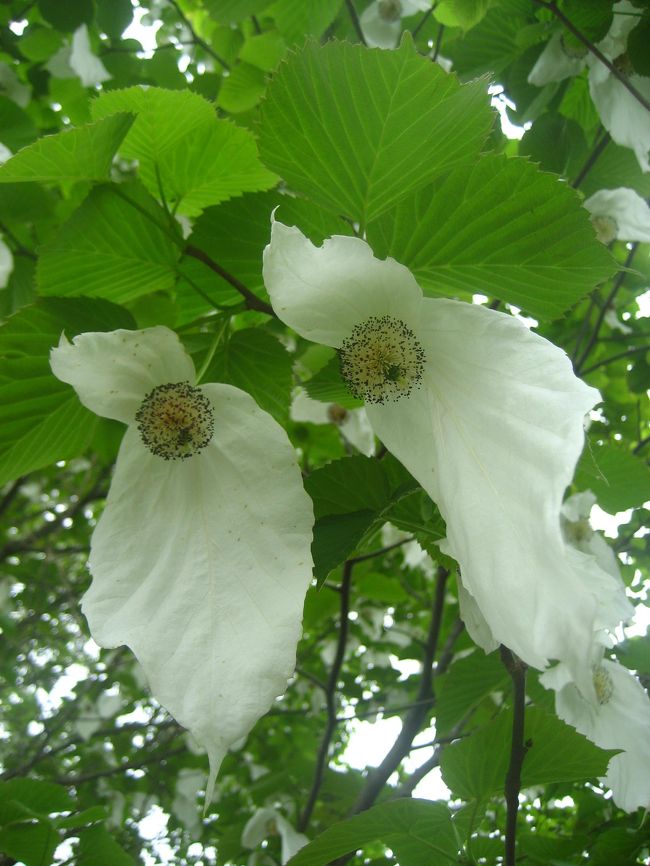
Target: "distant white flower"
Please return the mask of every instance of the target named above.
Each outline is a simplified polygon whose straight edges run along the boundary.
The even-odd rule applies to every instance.
[[[12,251],[0,237],[0,289],[6,288],[14,266],[14,261]]]
[[[338,404],[326,403],[313,399],[302,389],[298,389],[292,401],[290,415],[293,421],[317,424],[333,424],[338,427],[342,435],[353,447],[366,456],[373,456],[375,447],[375,440],[374,435],[363,408],[353,409],[346,409]]]
[[[377,47],[389,49],[396,47],[402,28],[401,19],[415,14],[420,11],[425,12],[431,8],[431,0],[373,0],[360,16],[360,24],[366,43],[370,47]]]
[[[243,737],[283,691],[295,664],[295,647],[300,634],[304,596],[311,580],[312,503],[304,491],[295,456],[283,429],[244,392],[227,384],[195,385],[194,365],[174,333],[163,326],[144,330],[81,334],[70,344],[64,337],[50,355],[53,374],[74,387],[82,403],[94,413],[129,424],[120,449],[106,505],[92,537],[89,567],[94,580],[81,603],[95,641],[106,648],[127,644],[142,664],[153,694],[207,751],[211,765],[206,799],[210,800],[216,774],[229,746]]]
[[[0,94],[7,97],[21,107],[25,108],[29,103],[31,95],[31,91],[29,87],[21,83],[13,67],[6,63],[0,63]]]
[[[335,236],[316,247],[296,229],[274,221],[271,242],[264,254],[264,280],[277,315],[303,337],[339,349],[343,377],[354,395],[365,400],[367,416],[377,436],[421,484],[439,508],[447,527],[447,551],[459,561],[464,587],[472,594],[495,639],[514,650],[527,664],[544,669],[551,658],[568,661],[577,677],[582,677],[599,615],[598,599],[568,561],[559,518],[563,493],[571,478],[584,441],[583,416],[599,399],[599,393],[576,378],[566,354],[510,316],[481,306],[444,299],[425,298],[410,271],[392,259],[376,260],[369,246],[360,238]]]
[[[283,866],[303,847],[310,841],[304,834],[297,832],[286,818],[273,808],[261,808],[250,818],[244,828],[241,841],[243,846],[250,849],[255,848],[270,837],[279,835],[281,839],[281,862]]]
[[[585,698],[575,684],[566,666],[562,664],[543,674],[540,679],[544,686],[556,690],[556,712],[561,718],[603,749],[623,749],[624,751],[611,759],[604,781],[612,791],[614,802],[624,811],[635,811],[638,807],[650,809],[650,699],[640,682],[624,666],[609,660],[597,660],[593,668],[594,695],[592,699]]]
[[[535,86],[541,87],[548,83],[560,81],[568,77],[578,75],[585,66],[585,52],[580,52],[576,55],[568,54],[562,32],[556,32],[551,38],[539,56],[528,77],[528,83]]]
[[[92,51],[87,27],[84,23],[73,33],[71,42],[63,46],[49,60],[45,67],[55,78],[69,78],[78,77],[84,87],[91,87],[108,80],[112,77],[101,61]]]
[[[567,50],[563,32],[558,32],[549,40],[528,77],[529,83],[538,86],[579,74],[586,64],[589,68],[589,86],[592,99],[604,126],[616,143],[634,150],[642,170],[650,171],[650,113],[626,88],[594,54],[578,49],[578,56]],[[621,0],[613,6],[613,20],[609,31],[597,47],[608,60],[614,61],[625,52],[629,33],[638,25],[642,18],[637,8],[628,0]],[[650,79],[631,73],[628,80],[645,98],[650,99]]]
[[[11,150],[7,146],[0,142],[0,164],[3,164],[5,162],[13,155]]]
[[[189,768],[182,768],[178,774],[176,781],[174,798],[172,804],[171,811],[177,819],[191,834],[195,835],[199,832],[201,824],[200,813],[197,807],[197,797],[200,791],[206,787],[206,775],[203,771]]]

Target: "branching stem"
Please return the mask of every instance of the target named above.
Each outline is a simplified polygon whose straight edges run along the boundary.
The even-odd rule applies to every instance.
[[[227,282],[243,296],[249,309],[258,311],[274,317],[275,313],[270,305],[267,304],[252,292],[238,279],[227,271],[202,250],[190,244],[184,248],[185,254],[200,261]]]

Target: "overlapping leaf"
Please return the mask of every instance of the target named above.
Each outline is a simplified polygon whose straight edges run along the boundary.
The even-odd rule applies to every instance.
[[[117,303],[122,303],[154,291],[171,288],[175,279],[175,266],[180,252],[165,226],[165,214],[151,197],[137,184],[101,185],[94,189],[68,222],[63,225],[54,239],[42,248],[37,270],[37,279],[41,293],[45,295],[81,295],[106,298]]]
[[[482,159],[470,170],[459,169],[432,185],[406,198],[392,211],[368,226],[368,237],[376,255],[383,257],[390,255],[409,267],[427,293],[466,297],[474,293],[482,293],[519,306],[538,318],[556,318],[615,270],[615,263],[603,245],[597,242],[587,214],[574,192],[551,175],[540,171],[524,160],[490,156]]]
[[[133,112],[138,116],[119,150],[125,157],[138,160],[140,179],[154,196],[164,196],[169,205],[185,215],[196,215],[204,208],[245,192],[267,189],[275,184],[277,178],[260,163],[254,138],[250,132],[224,120],[218,120],[213,106],[196,92],[134,87],[105,93],[92,103],[92,117],[100,118],[122,111]]]
[[[262,106],[260,130],[260,150],[267,165],[283,177],[291,187],[338,214],[366,223],[394,205],[401,197],[457,165],[469,162],[476,156],[492,123],[492,114],[488,107],[483,81],[460,86],[455,78],[416,53],[406,39],[398,51],[369,50],[344,43],[309,44],[281,65]]]
[[[0,183],[17,182],[62,182],[104,180],[108,178],[112,160],[120,143],[128,131],[133,121],[132,115],[120,113],[87,125],[40,138],[20,151],[0,167]]]

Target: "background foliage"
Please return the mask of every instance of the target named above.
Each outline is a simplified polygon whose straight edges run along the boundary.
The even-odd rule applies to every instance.
[[[641,605],[648,565],[647,502],[650,498],[647,328],[650,246],[616,241],[607,249],[598,242],[580,200],[604,187],[625,186],[650,196],[650,174],[642,174],[632,151],[611,142],[589,97],[586,72],[538,88],[526,76],[550,38],[561,29],[557,8],[592,42],[602,39],[612,21],[612,0],[564,0],[558,6],[526,0],[446,0],[401,22],[407,34],[395,52],[364,49],[359,21],[366,0],[92,0],[11,0],[0,7],[0,144],[17,156],[0,169],[0,231],[14,265],[0,298],[0,510],[5,529],[0,578],[3,700],[0,719],[0,862],[94,864],[280,862],[279,822],[269,821],[264,844],[252,851],[241,840],[245,825],[261,807],[271,807],[314,841],[294,862],[318,866],[362,848],[355,862],[418,864],[500,863],[505,811],[502,795],[511,717],[510,679],[499,658],[476,649],[459,622],[454,567],[435,546],[446,530],[435,506],[391,456],[358,454],[336,425],[293,421],[289,408],[298,382],[317,400],[355,407],[340,381],[332,352],[297,340],[269,312],[260,266],[273,208],[317,243],[332,233],[365,232],[377,256],[390,255],[410,267],[427,293],[483,301],[536,319],[536,331],[568,351],[577,373],[601,391],[604,403],[593,417],[573,490],[591,489],[618,526],[611,540],[632,598]],[[226,381],[246,390],[286,428],[299,453],[317,518],[314,551],[317,582],[307,597],[297,668],[286,695],[225,760],[212,807],[200,816],[207,764],[184,732],[152,699],[128,650],[98,651],[79,611],[90,535],[102,508],[123,428],[89,413],[49,371],[48,353],[60,334],[155,325],[174,327],[209,381]],[[524,764],[517,852],[525,864],[648,863],[648,835],[640,816],[619,812],[597,784],[609,757],[555,717],[552,697],[529,672],[527,734],[534,742]],[[381,747],[366,771],[351,766],[347,743],[359,720],[401,719],[401,734]],[[616,657],[648,682],[650,651],[638,631],[615,648]],[[629,73],[647,76],[648,3],[636,3],[643,21],[628,48]],[[499,85],[509,120],[526,129],[521,139],[506,138],[489,104],[488,85]],[[441,769],[451,799],[407,799]],[[126,30],[135,19],[156,39],[150,52]],[[85,54],[73,47],[82,27],[89,38]],[[450,58],[455,76],[432,61]],[[409,542],[414,538],[435,561],[425,558]]]

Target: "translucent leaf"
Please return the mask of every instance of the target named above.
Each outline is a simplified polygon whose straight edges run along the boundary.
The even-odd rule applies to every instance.
[[[468,295],[482,293],[516,305],[539,318],[557,317],[616,269],[609,253],[596,239],[588,216],[575,193],[553,175],[541,172],[526,161],[498,156],[482,158],[471,170],[455,170],[445,178],[405,199],[391,212],[368,226],[368,239],[376,255],[383,257],[390,255],[409,267],[428,294]]]
[[[102,185],[95,188],[54,238],[42,248],[37,270],[37,279],[42,295],[79,295],[103,297],[119,304],[151,292],[171,288],[175,279],[175,267],[179,252],[165,228],[165,214],[151,197],[137,184]]]
[[[524,739],[529,745],[524,761],[521,778],[522,787],[565,781],[580,781],[604,775],[609,761],[617,750],[602,750],[562,721],[536,708],[528,708],[526,712]],[[441,760],[443,779],[454,795],[467,800],[480,800],[502,791],[509,759],[512,718],[511,713],[505,713],[467,738],[448,747],[443,753]]]
[[[133,122],[133,117],[125,114],[117,114],[95,123],[43,137],[24,148],[0,167],[0,183],[15,182],[65,182],[101,180],[108,178],[113,157],[119,145]]]
[[[133,111],[138,117],[119,150],[125,157],[138,160],[140,179],[155,197],[163,193],[169,204],[183,214],[196,215],[204,208],[245,192],[266,189],[276,184],[277,178],[260,163],[253,134],[228,121],[216,119],[213,106],[197,94],[187,91],[165,90],[158,88],[134,88],[104,93],[92,104],[93,117],[102,117],[117,111]]]
[[[282,176],[291,187],[334,212],[365,223],[393,206],[401,197],[449,169],[475,158],[492,124],[492,114],[488,107],[484,81],[461,86],[455,78],[416,53],[407,39],[397,51],[391,52],[332,42],[321,47],[310,42],[281,65],[269,88],[261,110],[260,147],[265,164]]]
[[[578,465],[575,484],[582,489],[591,489],[596,496],[600,507],[612,514],[640,505],[650,499],[650,471],[644,462],[623,449],[610,445],[604,444],[586,449]]]
[[[436,729],[442,735],[449,734],[453,727],[475,709],[482,700],[496,690],[502,690],[511,681],[497,653],[486,655],[480,650],[470,656],[456,661],[443,680],[438,690],[436,720]]]

